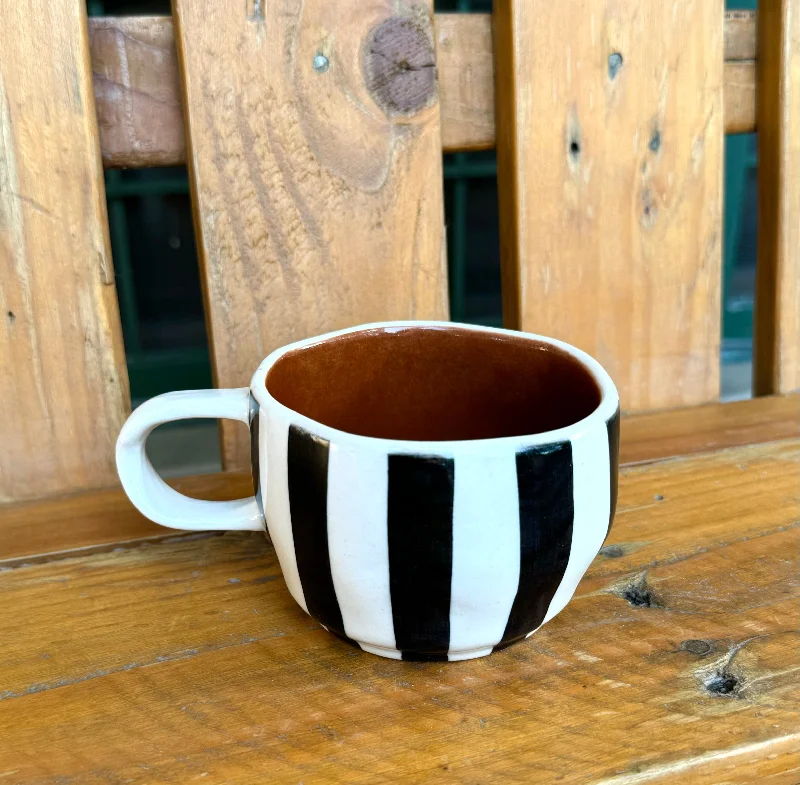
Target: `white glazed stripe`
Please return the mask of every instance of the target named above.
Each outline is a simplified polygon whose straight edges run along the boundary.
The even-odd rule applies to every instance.
[[[395,642],[389,582],[389,561],[387,531],[387,496],[388,468],[386,454],[342,449],[331,444],[329,456],[327,526],[331,572],[346,634],[353,641],[367,641],[377,647],[395,650]]]
[[[500,641],[518,588],[520,560],[520,527],[517,482],[514,450],[508,450],[506,455],[493,457],[467,455],[456,459],[453,526],[453,563],[450,618],[450,658],[460,651],[481,647],[490,649]]]
[[[574,514],[570,557],[563,579],[553,598],[543,623],[547,622],[563,609],[572,597],[579,582],[598,552],[606,536],[610,497],[610,472],[607,428],[595,428],[572,440]]]
[[[287,456],[288,444],[289,422],[282,418],[274,417],[265,419],[265,413],[263,408],[260,413],[261,419],[260,429],[262,445],[266,440],[267,448],[266,460],[261,459],[261,487],[267,489],[263,500],[267,528],[278,557],[286,584],[291,594],[304,611],[308,611],[299,574],[295,552],[289,501]]]

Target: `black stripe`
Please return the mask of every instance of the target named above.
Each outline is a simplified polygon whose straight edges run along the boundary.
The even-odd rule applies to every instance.
[[[609,450],[610,476],[610,510],[607,537],[613,523],[618,497],[619,465],[620,418],[620,411],[618,407],[616,413],[607,423]]]
[[[413,652],[403,652],[402,657],[402,661],[419,662],[449,662],[448,654],[424,654]]]
[[[499,648],[530,633],[542,624],[550,603],[564,575],[570,555],[574,512],[572,449],[570,441],[518,452],[516,462],[520,517],[520,575],[518,589]]]
[[[329,443],[296,426],[290,426],[288,440],[288,484],[291,521],[297,565],[308,612],[322,624],[341,636],[345,635],[342,617],[331,575],[327,531],[327,492]]]
[[[453,551],[454,460],[435,457],[399,455],[390,455],[388,486],[388,529],[390,588],[396,647],[404,653],[404,659],[426,655],[446,656],[449,648],[450,630],[450,604]]]

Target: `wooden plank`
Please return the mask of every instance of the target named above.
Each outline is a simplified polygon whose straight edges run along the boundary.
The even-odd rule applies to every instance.
[[[221,387],[245,386],[262,358],[283,344],[347,326],[387,319],[447,318],[447,280],[443,218],[441,141],[430,13],[424,7],[379,0],[367,6],[314,0],[299,6],[291,0],[251,4],[247,15],[240,0],[225,0],[210,6],[197,0],[176,0],[176,37],[185,87],[193,200],[215,380]],[[223,463],[228,469],[250,466],[249,435],[237,425],[223,423]],[[328,70],[316,71],[313,63],[319,55]]]
[[[60,497],[0,507],[0,565],[7,566],[13,563],[44,560],[58,553],[61,558],[69,552],[92,552],[179,536],[180,532],[162,527],[148,520],[133,507],[120,486]],[[253,494],[251,473],[222,473],[166,480],[170,486],[193,498],[220,501],[242,498]]]
[[[800,177],[800,3],[795,0],[764,0],[760,30],[762,56],[759,81],[759,220],[754,342],[754,390],[757,395],[800,389],[800,193],[797,188]]]
[[[0,506],[0,567],[20,562],[44,560],[71,551],[92,552],[174,537],[177,533],[147,521],[128,501],[123,491],[118,487],[29,503]],[[625,466],[735,447],[800,437],[800,398],[795,396],[761,398],[744,401],[623,417],[619,460]],[[169,484],[193,498],[226,500],[244,497],[252,493],[250,472],[217,474],[168,480]]]
[[[763,443],[800,437],[800,395],[763,398],[627,416],[622,418],[620,450],[620,461],[624,466],[707,452],[744,445]]]
[[[329,636],[299,610],[286,592],[271,545],[261,535],[235,534],[22,567],[0,573],[3,683],[0,694],[0,769],[18,781],[103,780],[138,782],[250,782],[268,775],[270,782],[406,783],[429,782],[601,783],[782,781],[797,766],[798,722],[797,642],[800,607],[796,574],[800,540],[795,497],[799,446],[796,442],[727,451],[625,470],[620,483],[620,511],[603,555],[596,559],[569,607],[528,641],[485,659],[455,664],[395,662],[365,655]]]
[[[182,165],[186,160],[185,139],[172,20],[162,17],[97,17],[89,20],[97,107],[104,164],[110,168]],[[490,14],[440,14],[435,15],[443,148],[447,152],[486,149],[495,147],[494,58]],[[724,117],[726,133],[743,133],[755,131],[755,12],[726,12],[725,47]]]
[[[437,14],[435,18],[442,126],[442,141],[445,152],[491,149],[495,143],[494,64],[491,14]]]
[[[501,259],[504,271],[504,314],[507,326],[561,338],[591,353],[606,366],[620,391],[623,410],[632,411],[692,405],[719,398],[719,372],[723,134],[721,0],[689,6],[658,0],[641,13],[609,3],[588,16],[579,0],[556,3],[504,0],[495,6]],[[538,80],[541,73],[553,74],[553,80]]]
[[[186,162],[185,137],[173,27],[171,17],[94,17],[89,20],[89,30],[93,76],[103,159],[106,166],[115,168],[180,165]]]
[[[113,444],[129,407],[127,378],[110,248],[83,0],[55,0],[44,5],[33,0],[3,1],[0,30],[0,381],[0,422],[3,428],[0,455],[0,502],[35,498],[68,490],[106,486],[115,479]]]
[[[726,61],[748,61],[757,59],[757,21],[758,15],[756,11],[743,11],[736,10],[725,12],[724,32],[724,57]]]
[[[752,133],[756,131],[756,76],[757,68],[755,62],[726,62],[724,68],[724,125],[726,134]]]

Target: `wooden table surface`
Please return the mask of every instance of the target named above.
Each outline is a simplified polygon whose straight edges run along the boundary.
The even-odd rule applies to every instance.
[[[11,562],[0,574],[0,782],[49,783],[472,783],[771,783],[800,783],[800,439],[791,438],[651,462],[622,469],[618,515],[606,547],[594,562],[569,607],[531,639],[485,659],[447,665],[395,662],[359,652],[333,638],[299,610],[286,591],[272,547],[264,536],[251,534],[198,535],[123,546],[104,553],[59,554],[31,563]]]

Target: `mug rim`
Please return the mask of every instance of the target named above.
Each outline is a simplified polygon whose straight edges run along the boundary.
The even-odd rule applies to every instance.
[[[551,444],[575,438],[601,424],[603,428],[619,409],[619,395],[611,377],[598,361],[580,349],[560,340],[527,332],[447,321],[423,320],[415,321],[401,320],[368,323],[335,331],[289,344],[274,351],[263,360],[252,377],[250,389],[259,407],[279,413],[310,432],[339,445],[368,446],[397,453],[417,454],[428,451],[438,454],[471,451],[484,451],[495,448],[504,449],[516,445],[528,447]],[[373,330],[402,330],[415,328],[453,329],[466,330],[486,334],[519,338],[549,345],[559,349],[573,358],[592,376],[601,392],[600,404],[588,415],[575,423],[558,429],[523,435],[461,440],[417,441],[360,435],[338,429],[308,417],[285,405],[272,396],[265,383],[270,370],[280,358],[291,352],[326,342],[342,336]]]

